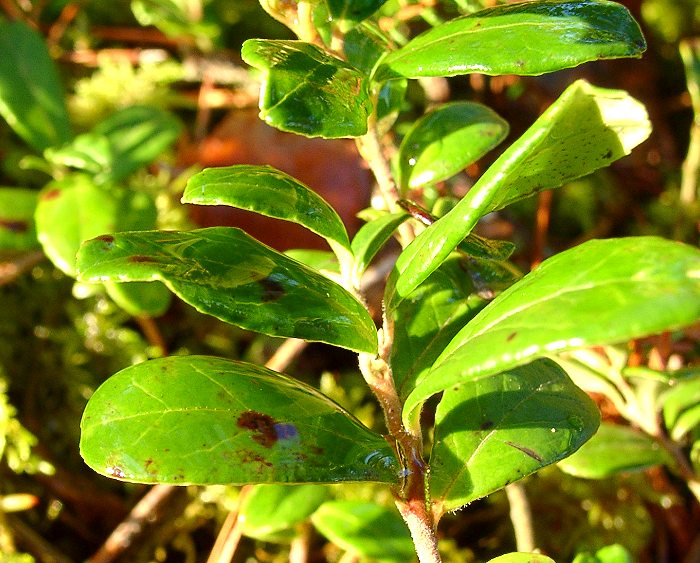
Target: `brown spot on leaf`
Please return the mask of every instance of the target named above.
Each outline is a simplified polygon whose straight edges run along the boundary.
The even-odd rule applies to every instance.
[[[53,189],[44,193],[40,196],[42,200],[46,201],[47,200],[55,199],[56,197],[60,196],[61,192],[59,189]]]
[[[97,236],[95,240],[98,240],[107,243],[113,243],[115,238],[111,235],[106,234],[104,235]]]
[[[268,277],[258,280],[258,284],[262,287],[263,291],[262,296],[262,301],[265,302],[275,301],[284,296],[286,292],[285,288],[277,281],[271,277]]]
[[[25,221],[18,220],[0,219],[0,228],[2,228],[15,233],[23,233],[27,231],[29,227],[27,222]]]
[[[266,448],[270,448],[274,445],[278,438],[275,429],[275,420],[268,415],[254,411],[245,411],[237,418],[237,427],[249,430],[253,433],[252,439]]]
[[[480,426],[480,429],[483,430],[488,430],[494,427],[494,422],[489,420],[486,420],[488,421],[484,421]]]
[[[136,263],[150,263],[155,262],[155,259],[151,257],[142,255],[137,255],[129,257],[129,262]]]
[[[538,453],[531,449],[524,446],[519,445],[509,441],[507,441],[504,443],[520,451],[529,457],[541,463],[543,459]]]
[[[512,332],[507,338],[506,340],[509,342],[513,340],[517,335],[517,332]]]

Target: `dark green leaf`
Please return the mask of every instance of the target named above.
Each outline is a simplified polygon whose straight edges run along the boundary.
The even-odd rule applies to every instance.
[[[60,148],[47,150],[46,157],[53,163],[80,169],[93,174],[96,183],[115,182],[123,179],[140,168],[150,163],[176,140],[180,132],[180,124],[172,114],[154,107],[132,106],[116,112],[94,127],[91,132],[78,136],[70,143]]]
[[[173,295],[161,282],[131,282],[127,283],[105,282],[107,292],[114,302],[131,315],[157,317],[163,315],[169,307]]]
[[[292,177],[270,166],[235,165],[228,167],[207,169],[191,177],[188,181],[181,202],[202,205],[226,205],[251,211],[267,216],[290,221],[301,225],[315,233],[347,249],[350,245],[347,233],[342,221],[333,208],[320,196],[308,187]]]
[[[375,326],[367,310],[351,295],[340,286],[313,270],[263,245],[238,228],[214,227],[187,232],[159,231],[134,232],[102,236],[83,244],[78,259],[78,270],[83,281],[146,281],[161,280],[176,294],[199,310],[241,327],[266,334],[324,342],[358,351],[375,352],[377,344]]]
[[[653,440],[644,434],[629,427],[603,423],[594,437],[575,454],[559,463],[559,467],[567,473],[579,477],[591,479],[603,479],[623,472],[638,471],[669,462],[669,455]]]
[[[361,276],[369,265],[371,261],[381,249],[390,239],[399,225],[407,219],[408,215],[404,213],[396,213],[394,214],[386,214],[370,221],[361,227],[353,239],[351,247],[355,259],[353,275],[357,281]]]
[[[89,177],[77,173],[49,183],[40,193],[35,216],[38,238],[42,245],[46,254],[53,263],[66,274],[72,277],[76,276],[75,260],[79,248],[83,241],[104,233],[113,232],[117,226],[119,207],[117,199],[110,193],[96,186]]]
[[[347,20],[354,22],[359,22],[369,17],[381,7],[387,0],[326,0],[331,14],[334,19]]]
[[[361,136],[367,132],[367,119],[371,110],[366,77],[358,70],[341,60],[331,56],[312,44],[297,41],[252,39],[245,42],[242,49],[242,55],[245,61],[263,72],[264,78],[260,98],[260,116],[269,124],[279,129],[312,137],[332,138]]]
[[[624,92],[597,88],[583,81],[578,81],[568,88],[562,95],[536,122],[533,126],[501,155],[454,208],[431,227],[422,233],[400,256],[387,288],[387,302],[390,309],[426,278],[471,231],[481,217],[540,191],[556,187],[611,163],[628,153],[649,135],[650,125],[643,106]]]
[[[348,61],[351,65],[367,75],[370,75],[380,58],[390,49],[391,43],[390,39],[378,26],[368,23],[364,23],[355,27],[343,35],[343,50]]]
[[[340,407],[312,388],[291,378],[252,364],[201,356],[171,356],[128,367],[106,381],[89,400],[81,424],[81,454],[88,465],[101,474],[131,482],[179,484],[303,483],[308,482],[374,481],[393,483],[397,478],[397,462],[384,439],[366,428]]]
[[[446,390],[435,414],[435,443],[431,457],[431,495],[441,512],[450,511],[491,493],[545,466],[560,460],[575,451],[594,434],[599,422],[599,413],[596,404],[569,379],[564,371],[551,360],[542,359],[495,375],[476,378],[458,388]]]
[[[415,552],[409,532],[398,513],[375,503],[345,500],[326,502],[312,516],[312,522],[319,531],[335,544],[346,550],[362,556],[385,560],[406,562],[415,560]]]
[[[420,35],[398,50],[391,53],[383,60],[376,77],[380,80],[399,77],[450,76],[472,73],[492,75],[514,74],[519,75],[538,75],[576,66],[587,61],[625,57],[640,57],[647,46],[638,25],[622,4],[600,0],[578,1],[544,1],[520,3],[494,7],[449,21]]]
[[[0,53],[4,53],[0,60],[0,114],[18,135],[24,139],[31,147],[38,151],[67,142],[72,135],[69,119],[65,103],[65,95],[55,66],[48,53],[44,39],[39,33],[20,21],[1,21],[0,26]]]
[[[453,255],[404,301],[397,308],[393,316],[394,338],[391,355],[392,372],[399,396],[403,399],[413,390],[416,381],[420,379],[434,363],[444,348],[467,322],[481,309],[485,306],[486,302],[475,294],[473,284],[465,268],[466,257]]]
[[[34,215],[37,204],[38,191],[20,188],[0,187],[0,251],[7,250],[16,250],[20,251],[32,249],[39,247],[34,220]]]
[[[328,488],[318,485],[299,485],[293,486],[273,484],[262,484],[254,487],[250,493],[244,497],[239,513],[243,523],[242,530],[244,535],[263,540],[290,529],[310,516],[326,499],[328,495]]]
[[[480,158],[497,145],[507,136],[509,128],[507,123],[490,108],[473,102],[455,102],[441,106],[418,119],[406,135],[400,146],[398,157],[401,186],[405,189],[414,189],[427,184],[439,182],[452,176]]]
[[[422,402],[434,394],[457,385],[503,371],[528,362],[534,358],[576,348],[620,342],[693,323],[700,317],[700,251],[690,246],[654,237],[635,237],[609,240],[592,240],[549,259],[497,297],[458,333],[446,348],[429,374],[421,380],[406,402],[404,416],[406,420],[417,413]]]
[[[700,424],[700,373],[693,376],[688,376],[674,382],[673,386],[661,396],[660,401],[663,406],[664,423],[669,431],[671,439],[679,442],[687,433]]]

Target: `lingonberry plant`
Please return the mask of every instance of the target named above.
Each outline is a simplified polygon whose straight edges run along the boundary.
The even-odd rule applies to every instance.
[[[261,0],[262,7],[296,33],[299,40],[250,40],[243,45],[242,58],[261,73],[260,117],[276,128],[308,136],[353,138],[376,178],[378,194],[370,219],[351,241],[336,211],[306,185],[272,167],[243,165],[202,171],[188,181],[182,202],[201,205],[227,205],[298,223],[327,240],[330,249],[319,267],[318,254],[281,255],[237,228],[219,227],[186,231],[110,231],[84,243],[77,255],[77,277],[86,283],[160,282],[200,311],[249,330],[280,337],[321,342],[358,352],[359,370],[385,414],[386,436],[372,431],[320,392],[290,377],[258,365],[204,356],[165,357],[128,367],[105,382],[90,399],[82,421],[81,453],[98,473],[134,483],[205,484],[379,482],[390,487],[421,562],[440,561],[436,528],[442,516],[570,455],[595,434],[600,419],[596,406],[554,359],[566,351],[620,342],[690,324],[700,317],[700,252],[690,246],[654,237],[593,240],[552,257],[523,277],[508,260],[515,245],[476,236],[472,231],[481,218],[519,200],[595,171],[626,155],[650,133],[644,107],[622,91],[602,89],[580,80],[571,85],[522,136],[510,145],[446,214],[444,202],[422,198],[426,187],[450,178],[497,146],[507,135],[508,125],[488,107],[467,101],[438,105],[416,121],[393,152],[390,146],[408,80],[474,73],[540,75],[599,59],[640,56],[646,46],[639,28],[623,5],[602,0],[540,1],[494,7],[440,23],[400,45],[377,25],[377,15],[392,9],[384,0]],[[363,274],[393,236],[403,247],[385,284],[381,325],[378,330],[365,304]],[[331,536],[334,513],[354,507],[330,502],[315,512],[313,522]],[[406,557],[404,544],[388,543],[372,552],[373,557]],[[70,156],[85,155],[96,146],[74,140]],[[435,397],[439,399],[429,423],[420,417],[425,403]],[[365,506],[356,516],[368,523],[382,516]],[[44,192],[43,207],[60,200],[60,193]],[[522,561],[513,554],[499,560]],[[548,559],[530,554],[527,561]]]

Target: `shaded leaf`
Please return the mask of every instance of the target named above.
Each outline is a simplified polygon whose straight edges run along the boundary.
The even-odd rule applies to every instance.
[[[507,122],[486,106],[471,102],[454,102],[438,107],[417,120],[402,141],[398,155],[400,183],[404,189],[414,189],[427,184],[439,182],[452,176],[480,158],[497,145],[507,136],[509,128]]]
[[[328,488],[318,485],[300,485],[292,486],[273,484],[262,484],[254,487],[250,493],[246,495],[241,505],[239,513],[242,523],[242,532],[246,536],[264,540],[290,529],[310,516],[328,497]]]
[[[660,402],[663,406],[663,414],[665,426],[669,431],[671,439],[679,442],[687,433],[700,424],[700,374],[694,374],[675,381],[672,387],[660,396]]]
[[[623,92],[594,87],[584,81],[577,81],[566,90],[554,104],[514,143],[493,164],[455,207],[431,227],[422,233],[401,254],[387,286],[386,300],[390,308],[423,281],[471,231],[481,217],[543,190],[558,187],[567,182],[609,164],[627,154],[647,137],[650,131],[650,125],[643,106]]]
[[[541,1],[499,6],[487,9],[443,23],[416,37],[403,47],[387,55],[377,73],[377,80],[400,77],[415,78],[427,76],[451,76],[472,73],[492,75],[538,75],[576,66],[588,61],[625,57],[640,57],[647,46],[638,25],[624,6],[615,2],[590,0],[586,1]]]
[[[186,232],[162,231],[132,232],[98,237],[82,246],[78,259],[78,267],[82,281],[146,281],[161,280],[182,299],[199,310],[241,327],[274,336],[292,337],[324,342],[358,351],[375,352],[377,343],[375,326],[365,307],[340,286],[313,270],[267,247],[237,228],[214,227]]]
[[[76,168],[93,174],[96,183],[115,182],[123,179],[140,168],[150,163],[172,144],[177,139],[181,128],[177,119],[171,113],[153,107],[139,106],[132,106],[117,111],[95,126],[91,132],[79,136],[63,147],[46,150],[46,158],[55,164]]]
[[[0,187],[0,250],[15,250],[20,251],[32,249],[39,247],[34,220],[34,215],[37,204],[38,192],[30,189],[6,187]]]
[[[334,209],[320,196],[308,187],[294,178],[270,166],[237,165],[228,167],[207,169],[192,176],[188,181],[181,202],[202,205],[226,205],[255,212],[263,215],[293,222],[301,225],[321,236],[346,248],[350,247],[348,236],[342,221]]]
[[[73,136],[65,103],[65,94],[55,66],[49,55],[44,39],[39,33],[20,21],[1,21],[0,26],[0,52],[4,54],[0,59],[0,113],[14,131],[33,148],[38,151],[67,142]]]
[[[590,441],[581,448],[578,452],[559,463],[559,467],[567,473],[579,477],[591,479],[603,479],[620,473],[632,471],[640,471],[670,461],[669,455],[653,440],[646,435],[629,427],[603,423]]]
[[[569,379],[564,371],[551,360],[543,359],[498,374],[476,378],[458,388],[446,390],[436,410],[434,444],[430,460],[431,496],[442,512],[453,510],[474,500],[485,496],[545,466],[560,460],[575,451],[594,434],[599,422],[599,413],[596,404]]]
[[[366,77],[358,70],[341,60],[331,56],[312,44],[299,41],[251,39],[243,43],[242,56],[245,61],[263,72],[264,78],[260,95],[260,117],[270,125],[282,130],[313,137],[335,138],[361,136],[367,132],[367,119],[371,110]]]
[[[415,561],[415,551],[409,532],[397,511],[373,503],[345,500],[325,502],[312,516],[313,525],[325,536],[335,544],[346,550],[365,557],[395,561]]]
[[[454,386],[526,363],[535,358],[571,349],[619,342],[691,324],[700,318],[700,251],[690,246],[654,237],[629,238],[591,241],[552,257],[497,297],[461,330],[445,349],[428,375],[421,380],[406,401],[404,416],[406,421],[419,412],[421,403],[434,394]]]
[[[379,9],[382,5],[386,3],[386,0],[326,0],[328,5],[331,16],[335,19],[345,20],[353,22],[359,22],[367,18]]]
[[[101,474],[131,482],[178,484],[221,484],[367,481],[394,482],[397,477],[397,462],[384,439],[366,428],[343,409],[312,388],[287,376],[251,364],[203,356],[172,356],[135,365],[122,370],[101,385],[88,402],[81,423],[81,454],[88,465]]]

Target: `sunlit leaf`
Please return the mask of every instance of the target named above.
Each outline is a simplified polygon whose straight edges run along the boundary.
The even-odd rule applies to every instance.
[[[627,154],[647,137],[650,131],[650,125],[643,106],[624,92],[594,87],[584,81],[578,81],[568,88],[552,106],[514,143],[495,162],[452,210],[420,235],[401,253],[387,288],[386,300],[390,309],[424,280],[471,231],[481,217],[543,190],[556,187],[607,165]]]
[[[189,178],[181,202],[202,205],[225,205],[252,211],[263,215],[293,222],[302,225],[317,234],[346,248],[350,246],[347,233],[342,221],[335,210],[320,196],[311,189],[294,178],[270,166],[235,165],[235,166],[207,169]]]
[[[399,171],[403,189],[414,189],[426,184],[439,182],[454,175],[498,145],[507,135],[509,128],[507,123],[490,108],[473,102],[455,102],[440,106],[417,120],[402,141],[398,155]]]
[[[672,440],[681,441],[687,433],[700,424],[700,374],[687,375],[681,379],[676,380],[671,388],[660,397],[660,402],[663,406],[663,412],[664,422]]]
[[[451,76],[472,73],[492,75],[537,75],[575,66],[593,60],[640,56],[647,46],[638,25],[624,6],[618,3],[599,0],[579,1],[545,1],[518,3],[493,7],[443,23],[416,37],[403,47],[389,54],[383,61],[377,75],[378,80],[398,77]]]
[[[404,222],[409,216],[404,213],[395,213],[382,215],[370,221],[361,227],[353,239],[351,247],[355,259],[354,268],[354,276],[359,279],[372,260],[385,244],[389,241],[400,224]]]
[[[55,66],[49,55],[44,38],[36,31],[22,21],[5,21],[0,22],[0,51],[3,55],[0,59],[0,114],[18,135],[33,148],[38,151],[67,142],[73,136],[65,103],[65,94]]]
[[[619,342],[691,324],[700,318],[700,251],[690,246],[654,237],[635,237],[609,240],[592,240],[549,259],[497,297],[461,330],[445,349],[433,368],[418,384],[405,403],[404,419],[408,421],[419,412],[422,402],[440,391],[526,363],[535,358],[571,349]]]
[[[345,500],[343,501],[331,501],[324,504],[313,514],[312,521],[316,528],[336,545],[358,555],[388,561],[411,561],[415,559],[415,551],[409,532],[397,511],[372,503]]]
[[[134,316],[146,315],[152,317],[162,316],[168,309],[172,299],[172,293],[161,282],[131,282],[127,283],[105,282],[105,289],[112,300],[128,313]]]
[[[435,417],[435,443],[431,456],[431,496],[441,512],[450,511],[491,493],[574,452],[592,436],[598,426],[599,414],[597,407],[586,394],[573,384],[560,367],[550,360],[542,359],[499,374],[474,379],[456,389],[447,390],[438,406]]]
[[[365,427],[340,407],[312,388],[289,377],[251,364],[203,356],[171,356],[131,366],[116,374],[99,387],[88,403],[81,422],[81,454],[88,465],[99,473],[125,481],[145,483],[190,484],[301,483],[310,482],[373,481],[393,483],[397,477],[397,462],[385,440]]]
[[[591,479],[603,479],[620,473],[632,471],[640,471],[670,461],[669,454],[662,449],[658,443],[648,436],[629,427],[603,423],[591,440],[572,456],[560,462],[559,467],[567,473],[579,477]]]
[[[298,41],[253,39],[245,42],[242,49],[242,56],[247,63],[261,70],[264,76],[260,97],[260,116],[269,124],[279,129],[312,137],[336,138],[361,136],[367,132],[367,119],[371,110],[366,77],[358,70],[341,60],[329,55],[314,45]]]
[[[515,552],[502,555],[493,559],[491,559],[486,563],[555,563],[554,560],[542,554],[537,553]]]
[[[267,247],[237,228],[215,227],[186,232],[166,231],[134,232],[101,236],[84,244],[78,258],[78,270],[83,281],[162,281],[181,298],[199,310],[241,327],[266,334],[324,342],[359,351],[372,352],[376,350],[376,331],[373,321],[364,306],[340,286],[313,270]]]
[[[34,215],[37,204],[38,191],[21,188],[0,187],[0,250],[27,250],[39,247],[34,220]]]

